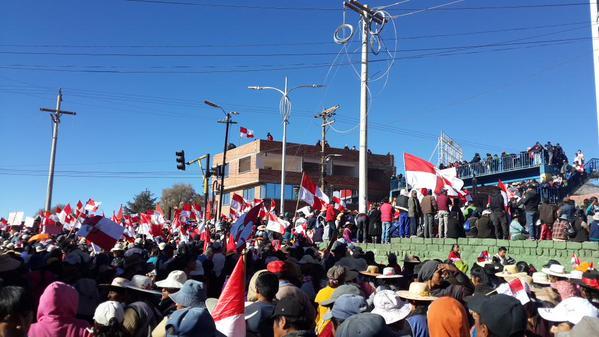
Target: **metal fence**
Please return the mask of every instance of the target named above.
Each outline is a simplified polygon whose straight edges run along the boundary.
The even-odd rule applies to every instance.
[[[547,159],[544,151],[539,152],[521,152],[518,154],[511,154],[500,157],[487,158],[483,158],[478,162],[473,162],[461,165],[456,168],[458,176],[463,179],[478,176],[505,172],[534,167],[538,167],[547,163]]]

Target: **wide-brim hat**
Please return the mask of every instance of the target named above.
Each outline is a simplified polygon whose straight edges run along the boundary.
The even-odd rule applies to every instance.
[[[359,273],[363,275],[374,277],[381,275],[382,275],[380,272],[379,267],[375,265],[369,265],[366,270],[367,271],[360,271]]]
[[[599,291],[599,271],[595,270],[591,270],[583,273],[581,278],[579,279],[572,278],[571,277],[570,282],[574,283],[583,287]]]
[[[126,287],[130,289],[138,291],[152,294],[157,295],[161,295],[161,291],[153,290],[152,287],[152,282],[150,278],[144,275],[134,275],[130,282],[128,283]]]
[[[301,264],[320,264],[315,258],[310,255],[304,255],[299,261],[298,263]]]
[[[170,272],[167,277],[166,279],[155,282],[155,285],[160,288],[164,288],[179,289],[181,288],[187,279],[187,278],[186,274],[182,271],[178,270],[173,270],[175,271]]]
[[[532,282],[536,284],[545,285],[550,285],[551,282],[549,280],[546,273],[542,272],[534,272],[532,275]]]
[[[195,280],[187,280],[181,288],[180,290],[173,294],[170,294],[169,296],[173,302],[181,306],[188,307],[198,307],[196,306],[204,307],[206,300],[206,295],[203,283]]]
[[[111,283],[112,284],[100,284],[97,286],[107,288],[110,290],[114,290],[125,289],[129,288],[126,286],[129,284],[129,280],[125,278],[121,277],[115,277]]]
[[[394,268],[392,267],[385,267],[381,275],[376,276],[377,279],[381,279],[400,278],[404,276],[396,273]]]
[[[430,293],[425,282],[412,282],[410,285],[408,290],[401,290],[397,292],[398,296],[405,299],[419,301],[435,301],[438,297],[430,295]]]
[[[340,265],[345,267],[350,270],[357,271],[363,271],[367,269],[368,265],[365,259],[361,258],[356,258],[349,256],[348,256],[341,258],[336,264],[336,265]]]
[[[502,278],[509,278],[513,279],[528,275],[524,272],[520,272],[516,271],[518,270],[516,265],[505,265],[503,271],[496,273],[495,272],[495,276]]]
[[[542,268],[542,272],[543,272],[548,275],[557,277],[566,278],[567,278],[571,275],[568,273],[566,273],[564,266],[559,265],[555,264],[553,264],[547,268]]]
[[[409,263],[416,264],[421,263],[420,257],[412,255],[411,256],[405,255],[404,258],[404,263]]]
[[[18,260],[13,258],[5,254],[1,255],[0,256],[0,272],[6,272],[15,270],[19,268],[21,264],[22,263]]]

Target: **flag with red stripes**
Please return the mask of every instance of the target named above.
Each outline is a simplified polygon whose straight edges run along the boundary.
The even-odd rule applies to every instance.
[[[78,233],[78,235],[85,238],[89,241],[95,244],[104,250],[109,251],[121,237],[125,228],[107,218],[97,215],[96,216],[88,217],[83,223]]]

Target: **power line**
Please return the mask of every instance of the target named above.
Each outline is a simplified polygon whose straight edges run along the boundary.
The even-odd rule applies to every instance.
[[[185,44],[92,44],[32,44],[10,43],[0,43],[0,47],[40,48],[137,48],[228,48],[251,47],[281,46],[318,45],[332,45],[334,42],[328,41],[283,42],[261,43],[243,43],[221,44],[193,44],[189,43]],[[581,21],[565,23],[544,25],[510,27],[486,30],[449,33],[402,36],[398,37],[397,40],[409,40],[433,38],[474,35],[497,33],[515,31],[521,31],[550,28],[563,27],[577,25],[588,25],[589,21]],[[391,41],[395,40],[395,38],[387,38],[386,40]]]

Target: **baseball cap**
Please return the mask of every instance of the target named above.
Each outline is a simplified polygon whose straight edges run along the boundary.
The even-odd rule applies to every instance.
[[[568,322],[575,325],[579,323],[583,316],[599,317],[599,310],[593,306],[588,300],[580,297],[570,297],[557,304],[554,308],[539,308],[538,311],[540,316],[544,319],[551,322]]]
[[[110,320],[114,318],[118,322],[119,326],[123,322],[124,318],[124,308],[122,304],[116,301],[105,301],[107,302],[100,303],[97,307],[94,314],[93,319],[96,323],[105,326],[110,326]]]
[[[519,333],[524,333],[527,326],[527,315],[520,301],[513,297],[502,294],[498,294],[490,297],[479,295],[468,297],[465,300],[469,309],[479,314],[481,322],[487,326],[494,336],[499,337],[507,337],[514,336]]]
[[[332,306],[337,299],[341,296],[346,294],[361,295],[360,290],[357,286],[349,284],[345,284],[335,288],[335,289],[332,295],[329,299],[320,302],[320,305],[325,306]]]
[[[364,312],[368,307],[368,305],[363,297],[359,295],[346,294],[339,297],[335,302],[331,310],[324,316],[324,320],[329,320],[334,317],[339,320],[345,320],[350,317],[357,314]]]
[[[291,317],[301,317],[305,316],[308,309],[302,301],[296,296],[287,296],[277,301],[275,308],[273,312],[272,317],[273,318],[280,316]]]
[[[361,313],[350,317],[340,324],[335,335],[337,337],[389,337],[396,336],[389,327],[385,324],[385,321],[382,316],[370,313]]]
[[[198,307],[194,307],[174,311],[166,322],[166,337],[199,337],[210,336],[208,337],[225,336],[216,330],[215,324],[207,309]]]

